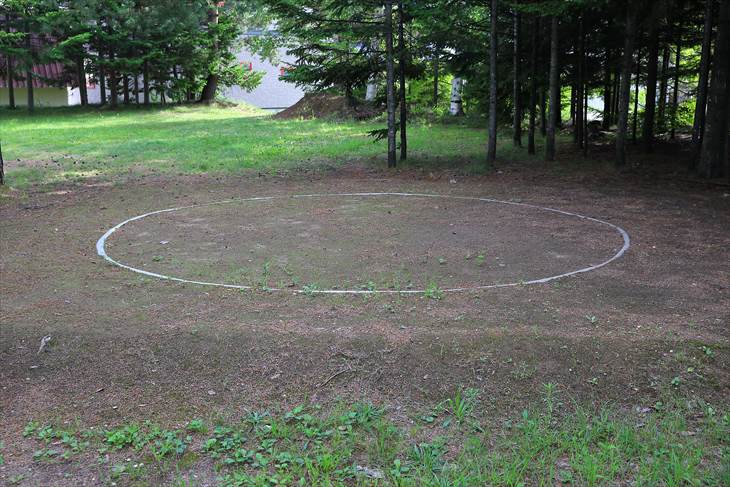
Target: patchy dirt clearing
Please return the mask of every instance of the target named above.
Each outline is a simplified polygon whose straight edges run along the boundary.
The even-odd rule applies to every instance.
[[[619,407],[652,404],[668,389],[725,405],[730,401],[730,354],[728,334],[730,311],[730,198],[717,189],[628,182],[619,178],[586,182],[536,173],[497,174],[455,184],[420,179],[413,174],[391,177],[364,176],[349,171],[314,179],[148,178],[110,186],[75,186],[2,198],[0,342],[0,411],[5,462],[0,479],[22,472],[31,479],[48,479],[70,468],[60,464],[32,470],[32,447],[20,434],[29,419],[83,422],[87,425],[151,419],[168,424],[182,424],[197,416],[239,415],[247,408],[283,408],[306,401],[323,402],[336,397],[376,401],[388,405],[392,414],[404,418],[450,395],[458,385],[478,388],[481,398],[479,415],[494,421],[507,417],[541,397],[541,383],[554,382],[579,401],[614,401]],[[206,288],[145,278],[107,264],[95,254],[94,242],[111,225],[148,211],[252,195],[365,191],[440,193],[525,201],[618,222],[632,235],[632,247],[623,258],[597,271],[543,285],[449,294],[439,301],[418,296],[312,296]],[[215,256],[229,236],[176,242],[175,238],[194,212],[168,222],[152,221],[148,239],[138,239],[147,222],[113,244],[115,254],[146,259],[152,249],[130,250],[132,241],[151,248],[167,238],[178,256],[208,247],[215,250],[201,263],[212,276],[226,272]],[[419,227],[417,220],[404,213],[397,223],[362,234],[376,260],[351,262],[347,273],[337,274],[341,260],[327,276],[318,277],[306,266],[327,254],[305,258],[283,246],[269,255],[297,255],[300,278],[363,285],[377,272],[376,262],[397,263],[385,246],[374,245],[388,231]],[[468,278],[465,252],[478,252],[470,246],[444,248],[444,265],[432,251],[433,272],[452,272],[455,282]],[[615,248],[617,237],[610,232],[573,247],[571,255],[589,260]],[[527,269],[507,242],[484,249]],[[329,207],[300,207],[304,221],[314,222],[312,215]],[[75,471],[74,477],[91,484],[92,468]],[[422,249],[409,255],[416,263],[426,247],[417,238],[409,244]],[[144,262],[165,269],[167,255],[154,251],[163,259]],[[39,355],[39,340],[49,334],[53,339]],[[227,208],[210,224],[221,230]],[[371,215],[378,209],[367,205],[353,209]],[[469,216],[458,211],[438,223]],[[572,226],[561,237],[576,242]],[[328,229],[315,238],[334,239]],[[709,359],[702,347],[714,350]]]

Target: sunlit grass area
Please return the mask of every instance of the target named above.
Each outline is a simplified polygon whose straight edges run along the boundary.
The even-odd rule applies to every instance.
[[[19,186],[30,184],[91,177],[109,176],[130,171],[138,173],[167,172],[188,174],[203,173],[232,173],[248,170],[267,172],[338,165],[355,160],[365,160],[374,164],[382,164],[386,147],[384,141],[374,141],[366,132],[384,126],[382,122],[338,122],[318,120],[277,120],[268,113],[246,106],[228,108],[197,106],[176,106],[150,109],[131,107],[118,110],[68,108],[42,109],[31,115],[24,111],[0,110],[0,135],[10,185]],[[412,125],[409,132],[410,164],[460,163],[483,166],[486,131],[466,124],[433,124],[420,122]]]

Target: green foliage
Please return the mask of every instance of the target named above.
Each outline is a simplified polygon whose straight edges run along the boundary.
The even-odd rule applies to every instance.
[[[564,483],[579,485],[726,485],[730,475],[730,417],[700,400],[670,400],[668,405],[638,412],[587,409],[566,405],[555,384],[545,384],[543,404],[507,420],[500,429],[485,437],[477,420],[486,413],[476,400],[477,390],[458,388],[452,397],[443,401],[433,409],[462,425],[469,419],[471,429],[450,427],[450,420],[440,424],[430,421],[420,429],[405,430],[402,424],[386,417],[384,409],[362,402],[347,407],[337,403],[326,412],[316,405],[301,405],[281,414],[251,412],[239,422],[218,423],[210,434],[200,430],[204,422],[193,419],[187,428],[195,437],[149,423],[121,425],[98,434],[93,429],[73,432],[31,422],[24,433],[42,446],[32,455],[35,462],[55,462],[70,457],[72,449],[63,434],[84,440],[100,453],[99,465],[110,480],[152,481],[150,474],[156,471],[195,472],[214,464],[221,485],[239,486],[278,485],[534,485]],[[201,445],[190,452],[191,445]]]

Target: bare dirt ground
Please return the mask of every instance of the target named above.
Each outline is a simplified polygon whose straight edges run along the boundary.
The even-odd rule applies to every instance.
[[[63,464],[33,467],[33,447],[20,433],[30,419],[99,425],[149,419],[173,426],[197,417],[237,416],[247,409],[283,408],[304,402],[363,399],[387,405],[391,414],[405,416],[429,407],[461,386],[479,388],[482,417],[500,422],[541,397],[541,385],[550,381],[581,403],[613,402],[618,408],[654,404],[668,388],[721,405],[730,403],[730,190],[725,188],[614,175],[586,176],[520,170],[449,182],[449,177],[434,180],[419,172],[391,174],[348,168],[332,174],[281,178],[148,177],[114,184],[57,187],[50,191],[11,192],[0,200],[0,421],[5,463],[0,470],[0,483],[22,472],[29,485],[58,483],[59,474],[70,471]],[[521,201],[605,219],[628,230],[633,245],[623,258],[600,270],[546,284],[448,294],[437,300],[419,296],[316,296],[211,288],[147,278],[110,265],[96,255],[94,243],[107,228],[132,216],[154,210],[248,196],[365,191],[439,193]],[[379,200],[315,201],[274,205],[243,222],[241,206],[199,209],[138,223],[110,240],[110,254],[150,268],[253,283],[266,261],[274,262],[271,281],[300,286],[315,281],[329,286],[388,285],[390,272],[409,274],[415,286],[432,281],[454,284],[518,278],[557,271],[610,255],[620,243],[616,234],[602,228],[558,225],[555,215],[511,215],[503,208],[460,205],[431,211],[420,201]],[[72,472],[76,484],[94,484],[94,466]],[[303,222],[298,234],[271,223],[285,218]],[[427,228],[437,228],[445,240],[441,249]],[[407,243],[400,256],[393,254],[401,235]],[[227,261],[219,245],[228,246],[237,258]],[[38,353],[41,337],[53,337],[43,351]],[[714,350],[714,359],[705,361],[705,346]],[[485,267],[474,263],[480,253],[485,254]],[[483,247],[478,229],[485,227]],[[455,222],[457,235],[447,234]],[[336,246],[336,255],[322,249]],[[256,247],[268,235],[267,246]]]

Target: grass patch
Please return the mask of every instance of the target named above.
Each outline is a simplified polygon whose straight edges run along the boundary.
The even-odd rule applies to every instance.
[[[186,485],[195,485],[192,475],[211,468],[220,486],[308,485],[424,485],[437,486],[496,485],[552,485],[563,483],[589,486],[606,485],[728,485],[730,481],[730,418],[700,401],[675,400],[671,406],[660,406],[619,414],[606,407],[595,411],[562,403],[553,385],[546,385],[543,405],[526,411],[491,431],[475,419],[479,405],[476,390],[460,390],[437,406],[430,417],[446,417],[445,422],[416,419],[416,426],[406,427],[389,419],[384,408],[362,403],[347,406],[339,404],[326,411],[318,406],[300,406],[283,413],[252,412],[236,423],[192,420],[183,429],[167,430],[152,423],[126,424],[106,429],[71,430],[30,422],[24,434],[40,445],[33,457],[36,462],[80,462],[85,452],[95,452],[108,480],[146,481],[154,473],[157,479],[188,479]]]

